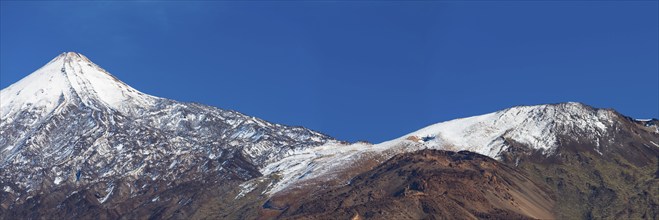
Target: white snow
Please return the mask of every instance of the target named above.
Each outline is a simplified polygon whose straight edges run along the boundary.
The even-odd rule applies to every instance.
[[[583,129],[586,133],[595,134],[599,132],[606,132],[607,125],[611,120],[605,110],[591,111],[581,104],[577,103],[565,103],[556,105],[520,106],[484,115],[448,121],[432,125],[407,135],[401,138],[412,137],[422,138],[429,136],[435,138],[430,143],[426,143],[429,147],[443,149],[468,150],[491,157],[496,158],[503,145],[503,139],[510,139],[535,149],[543,150],[547,153],[552,151],[556,144],[557,135],[566,128],[575,129]]]
[[[652,141],[650,141],[651,143],[657,147],[659,147],[659,144],[656,143]]]
[[[13,189],[9,186],[5,186],[3,189],[5,192],[14,193]]]
[[[79,101],[88,106],[94,108],[107,107],[125,113],[129,113],[137,108],[146,108],[155,102],[159,98],[142,93],[123,83],[79,53],[68,52],[62,54],[28,76],[0,91],[0,119],[6,121],[10,119],[12,115],[27,110],[33,111],[42,117],[53,111],[63,102],[74,102]]]
[[[0,91],[0,115],[0,119],[6,120],[10,114],[22,110],[26,108],[31,109],[40,109],[45,112],[51,112],[59,103],[59,97],[71,95],[66,89],[68,88],[68,82],[65,76],[61,72],[63,64],[58,57],[28,76]]]
[[[168,169],[172,169],[177,165],[178,161],[179,160],[173,160],[169,166],[168,165]]]
[[[107,200],[111,195],[114,189],[114,185],[111,185],[110,187],[106,189],[106,194],[103,198],[99,198],[98,201],[101,203],[103,203],[107,201]]]
[[[54,184],[58,185],[65,180],[65,179],[59,176],[57,176],[54,181]]]
[[[248,181],[241,184],[240,187],[240,192],[238,193],[234,199],[238,199],[241,198],[247,194],[255,189],[260,179],[256,179],[254,180]]]
[[[341,171],[340,168],[346,167],[368,155],[370,153],[377,153],[381,156],[384,151],[388,151],[403,152],[421,149],[421,145],[400,144],[399,140],[394,140],[374,145],[361,142],[347,145],[336,142],[332,142],[326,145],[295,152],[290,156],[270,164],[259,171],[266,176],[273,174],[280,176],[280,180],[269,189],[267,193],[274,193],[280,191],[301,181],[322,177],[328,179],[333,178],[337,173]]]

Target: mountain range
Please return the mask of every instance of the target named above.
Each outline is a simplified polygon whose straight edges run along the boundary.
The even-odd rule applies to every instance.
[[[488,114],[434,124],[396,139],[376,144],[363,142],[349,143],[303,127],[281,125],[232,111],[194,103],[185,103],[145,94],[125,84],[81,54],[67,51],[33,73],[0,91],[0,219],[327,219],[364,218],[387,219],[471,219],[487,218],[514,219],[587,219],[597,218],[657,219],[659,214],[659,119],[638,120],[623,115],[612,109],[602,109],[575,102],[529,106],[517,106]]]

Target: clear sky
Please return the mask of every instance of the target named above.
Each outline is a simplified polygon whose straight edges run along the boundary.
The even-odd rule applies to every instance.
[[[62,52],[69,51],[80,52],[134,88],[152,95],[235,110],[273,122],[308,127],[344,140],[364,140],[378,142],[398,137],[436,122],[487,113],[513,106],[576,101],[603,108],[613,108],[633,118],[659,118],[659,10],[657,1],[385,1],[247,2],[178,1],[158,2],[149,1],[131,2],[107,1],[98,2],[52,1],[2,1],[0,11],[0,87],[4,88],[32,72]]]

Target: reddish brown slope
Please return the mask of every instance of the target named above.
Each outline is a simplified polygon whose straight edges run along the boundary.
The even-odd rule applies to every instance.
[[[288,207],[278,217],[283,218],[346,219],[354,217],[363,217],[381,219],[440,219],[444,218],[455,219],[500,218],[510,219],[539,218],[544,219],[555,218],[551,211],[554,205],[554,200],[542,185],[537,185],[514,169],[485,156],[469,152],[455,152],[432,150],[424,150],[416,152],[398,155],[373,169],[354,178],[349,185],[320,193],[312,198],[302,199]]]

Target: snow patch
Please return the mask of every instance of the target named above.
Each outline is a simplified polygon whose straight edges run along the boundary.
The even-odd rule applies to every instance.
[[[65,180],[65,179],[59,176],[57,176],[54,181],[54,184],[58,185]]]
[[[114,188],[114,185],[111,185],[110,187],[106,189],[106,194],[103,198],[99,198],[98,201],[101,203],[105,203],[109,197],[110,197],[113,192]]]
[[[651,143],[657,147],[659,147],[659,144],[656,143],[652,141],[649,142]]]
[[[9,186],[5,186],[3,189],[3,191],[14,194],[15,193],[11,187]]]
[[[240,191],[236,197],[233,199],[237,199],[241,198],[250,192],[251,192],[255,189],[258,184],[258,181],[256,180],[251,180],[253,181],[248,181],[243,183],[238,187],[240,187]]]

